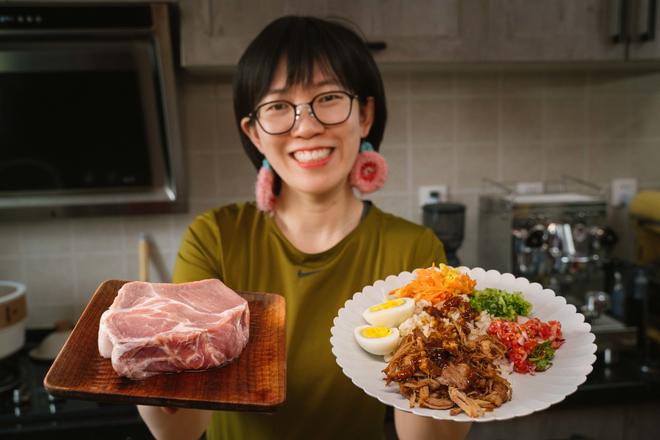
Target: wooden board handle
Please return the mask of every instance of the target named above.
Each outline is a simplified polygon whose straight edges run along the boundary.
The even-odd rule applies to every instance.
[[[149,244],[147,236],[145,234],[141,234],[139,240],[138,252],[139,262],[139,281],[149,281]]]

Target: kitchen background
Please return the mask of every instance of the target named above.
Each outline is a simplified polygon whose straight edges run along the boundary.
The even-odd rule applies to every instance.
[[[640,188],[660,186],[660,73],[589,70],[513,71],[502,70],[447,72],[408,68],[384,72],[390,117],[381,151],[388,161],[391,174],[383,190],[369,197],[380,207],[415,222],[422,222],[417,189],[423,185],[448,185],[449,199],[467,205],[465,239],[458,255],[466,266],[478,265],[477,250],[478,235],[477,220],[479,194],[494,188],[481,180],[485,177],[498,181],[557,181],[565,174],[595,183],[607,190],[614,178],[636,178]],[[230,74],[198,74],[180,71],[180,114],[190,193],[189,213],[172,215],[72,218],[8,222],[0,222],[0,278],[20,280],[28,285],[28,327],[48,327],[61,318],[75,321],[102,279],[136,279],[138,275],[138,240],[141,232],[148,233],[153,245],[152,280],[168,281],[182,234],[195,215],[215,206],[252,198],[256,172],[242,151],[233,119]],[[627,227],[626,207],[611,209],[612,220],[621,235],[633,239]],[[622,240],[617,252],[632,254],[632,243]]]
[[[612,5],[634,5],[636,13],[644,12],[641,5],[655,2],[594,0],[489,0],[275,0],[271,1],[189,0],[177,2],[181,13],[172,20],[177,56],[177,97],[189,210],[176,214],[39,218],[0,221],[0,278],[26,283],[31,347],[59,321],[75,322],[101,280],[139,278],[139,238],[146,233],[150,244],[150,281],[169,281],[181,237],[194,216],[222,204],[252,199],[256,172],[243,153],[234,122],[232,103],[232,73],[238,57],[252,37],[272,18],[287,13],[347,16],[361,28],[383,70],[390,117],[381,150],[390,165],[390,176],[383,190],[368,197],[384,210],[421,224],[420,187],[442,185],[448,189],[448,200],[466,205],[465,239],[457,254],[465,266],[479,266],[479,195],[502,192],[492,181],[514,187],[517,182],[541,182],[551,187],[570,180],[570,190],[610,197],[613,180],[634,179],[638,189],[660,188],[660,43],[648,31],[643,44],[639,25],[622,32],[620,13]],[[658,382],[640,375],[644,347],[636,345],[636,330],[619,326],[616,333],[633,339],[621,356],[606,360],[608,326],[598,335],[599,357],[587,382],[562,403],[528,417],[505,422],[476,424],[469,438],[529,438],[542,433],[552,438],[636,439],[657,438]],[[47,399],[40,383],[47,363],[34,378],[32,411],[22,401],[5,404],[5,418],[0,417],[0,432],[26,433],[43,428],[13,421],[24,410],[25,421],[45,407],[56,420],[58,414],[77,414],[69,420],[89,420],[95,435],[107,431],[108,438],[129,438],[121,423],[136,429],[133,438],[144,438],[144,427],[132,407],[78,408],[76,399],[39,405],[39,398]],[[626,203],[608,206],[608,222],[620,238],[613,255],[629,262],[635,261],[637,245]],[[594,184],[599,190],[575,183],[565,176]],[[74,3],[95,3],[90,0],[70,1]]]

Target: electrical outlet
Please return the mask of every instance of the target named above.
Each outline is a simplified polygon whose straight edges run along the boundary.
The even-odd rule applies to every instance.
[[[637,191],[637,180],[633,178],[619,178],[617,179],[613,179],[611,183],[611,192],[610,201],[611,205],[616,207],[627,206]]]
[[[442,202],[446,202],[448,199],[448,185],[431,185],[429,186],[421,186],[418,188],[419,206],[421,207],[426,204],[433,203],[438,201]],[[439,194],[438,195],[437,199],[431,195],[435,193]]]

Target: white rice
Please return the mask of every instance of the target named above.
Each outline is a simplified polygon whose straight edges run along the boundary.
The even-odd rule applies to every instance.
[[[435,319],[425,311],[421,311],[412,315],[412,316],[405,321],[399,325],[399,331],[402,337],[404,337],[413,332],[414,328],[419,328],[427,338],[431,333],[432,329],[435,324]]]

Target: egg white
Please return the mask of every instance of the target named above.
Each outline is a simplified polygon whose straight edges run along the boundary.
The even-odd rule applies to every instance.
[[[374,326],[362,325],[355,328],[354,335],[358,344],[366,351],[375,355],[385,355],[391,353],[398,348],[400,341],[400,335],[398,329],[394,328],[389,328],[389,334],[383,337],[375,338],[368,338],[362,335],[362,330]]]
[[[368,307],[363,313],[363,317],[367,322],[373,326],[382,327],[397,327],[408,318],[413,315],[415,308],[415,301],[411,298],[396,298],[393,300],[403,300],[403,304],[376,311],[372,311]]]

